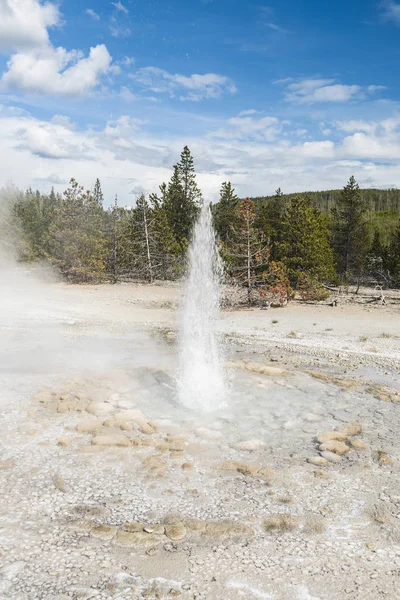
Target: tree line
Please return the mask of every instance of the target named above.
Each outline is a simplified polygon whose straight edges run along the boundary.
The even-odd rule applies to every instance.
[[[373,208],[368,190],[361,190],[352,176],[327,209],[318,205],[318,195],[325,192],[284,195],[279,188],[274,196],[258,198],[239,198],[229,181],[222,184],[219,199],[212,207],[214,224],[225,265],[227,279],[245,291],[248,303],[255,302],[270,294],[281,304],[290,300],[296,292],[306,299],[322,299],[326,293],[324,285],[373,281],[386,286],[400,286],[400,225],[398,217],[400,202],[396,203],[386,195],[386,205],[382,199]],[[158,192],[138,197],[135,206],[130,208],[120,206],[116,197],[111,207],[106,209],[101,184],[98,178],[92,190],[86,190],[73,178],[64,193],[43,194],[32,190],[14,193],[11,209],[2,225],[19,240],[18,259],[25,262],[47,261],[58,268],[67,280],[78,282],[138,280],[177,279],[184,274],[185,257],[193,225],[203,202],[202,194],[197,184],[193,156],[186,145],[168,183],[161,184]],[[398,213],[393,225],[395,208]],[[387,221],[392,223],[388,232]]]

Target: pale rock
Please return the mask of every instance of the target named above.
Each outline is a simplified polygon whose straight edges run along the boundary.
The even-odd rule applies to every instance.
[[[360,423],[356,422],[349,424],[345,426],[340,428],[340,431],[344,433],[345,435],[349,436],[360,435],[362,432],[362,427]]]
[[[57,445],[63,447],[69,446],[72,443],[73,439],[71,436],[62,436],[58,441]]]
[[[86,418],[79,421],[75,428],[77,432],[82,433],[94,433],[102,428],[104,422],[100,419],[92,418]]]
[[[181,468],[185,471],[193,470],[194,466],[193,463],[187,462],[186,462],[182,464]]]
[[[126,431],[130,431],[134,430],[134,425],[131,423],[124,423],[120,425],[120,429]]]
[[[348,441],[352,449],[359,451],[365,451],[369,449],[369,446],[363,441],[359,439],[352,439]]]
[[[331,440],[344,441],[346,440],[348,436],[344,433],[340,431],[328,431],[318,435],[316,439],[318,443],[322,444]]]
[[[326,451],[332,452],[339,455],[343,455],[347,454],[350,450],[349,446],[343,442],[335,440],[329,440],[319,446],[319,450],[323,452]]]
[[[131,533],[119,530],[113,540],[116,546],[128,548],[143,547],[151,547],[161,543],[162,537],[158,535],[154,535],[144,532],[145,531]]]
[[[106,525],[97,525],[92,528],[90,532],[91,536],[104,541],[108,541],[114,538],[117,532],[117,528],[113,526]]]
[[[165,530],[167,537],[174,541],[179,541],[185,538],[187,534],[187,530],[183,523],[181,522],[171,525],[166,525]]]
[[[130,446],[130,442],[129,438],[122,434],[105,434],[103,435],[98,435],[92,438],[91,443],[98,446]]]
[[[154,525],[146,525],[143,527],[143,531],[156,535],[164,535],[165,533],[165,525],[156,524]]]
[[[342,459],[341,456],[329,451],[322,451],[321,454],[322,457],[328,461],[334,463],[340,463]]]
[[[92,402],[87,406],[86,411],[92,414],[101,417],[105,417],[111,414],[115,410],[113,405],[106,402]]]
[[[314,456],[307,459],[308,464],[309,463],[316,466],[325,466],[328,464],[328,460],[322,456]]]
[[[55,397],[55,393],[49,388],[44,388],[41,390],[33,396],[32,400],[37,403],[46,404],[52,401]]]
[[[265,447],[267,445],[262,440],[254,439],[252,440],[244,441],[237,444],[236,447],[237,449],[245,451],[253,451],[261,449]]]

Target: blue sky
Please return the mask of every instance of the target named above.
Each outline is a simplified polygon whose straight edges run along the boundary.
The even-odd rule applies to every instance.
[[[117,192],[123,204],[132,204],[137,193],[153,191],[170,176],[170,169],[185,143],[192,148],[200,184],[206,196],[215,200],[222,181],[230,179],[240,195],[270,194],[279,186],[286,192],[341,187],[352,173],[364,187],[400,186],[400,2],[363,0],[329,2],[285,0],[264,3],[229,0],[107,1],[65,0],[59,3],[34,0],[0,0],[0,186],[9,183],[62,191],[72,175],[89,188],[99,175],[109,204]]]

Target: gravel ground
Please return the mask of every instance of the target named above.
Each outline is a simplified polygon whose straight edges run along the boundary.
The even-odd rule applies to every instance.
[[[228,406],[206,416],[177,407],[174,393],[176,365],[175,329],[178,286],[73,286],[52,282],[43,283],[14,273],[9,275],[0,303],[0,429],[0,600],[137,599],[141,598],[315,600],[400,598],[399,364],[400,357],[398,308],[390,306],[373,309],[357,306],[290,306],[284,309],[224,312],[221,328],[227,360],[230,394]],[[315,439],[323,432],[331,432],[336,440]]]

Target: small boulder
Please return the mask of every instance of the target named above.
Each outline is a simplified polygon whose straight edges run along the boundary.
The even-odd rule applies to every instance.
[[[72,437],[68,436],[62,436],[58,441],[57,445],[63,447],[69,446],[71,443],[73,439]]]
[[[98,446],[130,446],[130,442],[129,438],[122,434],[105,434],[103,435],[98,435],[92,438],[91,443]]]
[[[360,423],[356,422],[349,424],[347,424],[339,430],[347,436],[350,437],[350,436],[359,435],[362,433],[362,427]]]
[[[363,441],[359,439],[352,439],[347,443],[349,443],[352,449],[359,451],[365,451],[369,449],[369,446]]]
[[[165,528],[165,532],[168,538],[169,538],[173,541],[179,541],[183,540],[186,536],[187,534],[187,530],[183,523],[181,522],[171,525],[166,525]]]
[[[87,418],[80,420],[76,426],[76,431],[80,433],[94,433],[100,429],[101,429],[103,425],[103,421],[101,419],[91,418]]]
[[[322,451],[321,454],[322,457],[328,461],[334,463],[340,463],[342,459],[342,457],[332,452],[328,451]]]
[[[115,410],[113,405],[106,402],[92,402],[87,406],[86,411],[91,414],[102,417],[105,417],[109,415]]]
[[[113,526],[105,525],[97,525],[92,528],[90,533],[92,537],[103,540],[104,541],[108,541],[114,538],[117,532],[117,528]]]
[[[261,449],[265,447],[267,445],[262,440],[254,439],[252,440],[244,441],[237,444],[236,447],[237,449],[245,451],[253,451]]]
[[[343,455],[347,454],[350,450],[349,446],[343,442],[335,440],[330,440],[320,445],[319,449],[323,452],[325,451],[332,452],[338,455]]]
[[[348,436],[344,433],[340,431],[328,431],[318,435],[316,439],[318,443],[322,444],[331,440],[344,441],[346,440]]]

